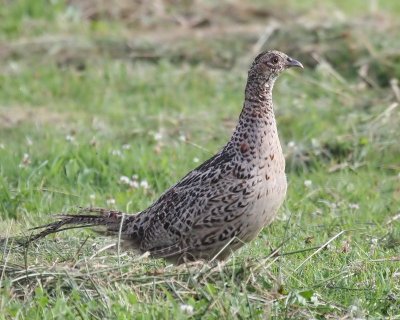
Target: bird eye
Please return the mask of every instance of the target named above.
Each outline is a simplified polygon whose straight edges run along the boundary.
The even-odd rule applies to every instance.
[[[275,64],[277,64],[279,62],[279,58],[276,56],[272,58],[271,61]]]

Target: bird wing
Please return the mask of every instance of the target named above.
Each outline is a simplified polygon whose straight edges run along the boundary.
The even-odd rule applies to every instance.
[[[235,154],[228,149],[220,152],[189,173],[179,182],[166,191],[156,202],[141,214],[149,216],[143,232],[141,243],[141,249],[145,251],[163,252],[164,248],[172,248],[177,251],[188,250],[194,245],[199,234],[204,234],[201,229],[212,228],[232,221],[242,214],[248,204],[246,192],[246,180],[235,177],[232,173],[234,169],[232,160]],[[170,255],[172,250],[166,250]]]

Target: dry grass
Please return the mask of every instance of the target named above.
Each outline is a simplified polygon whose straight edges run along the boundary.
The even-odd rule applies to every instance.
[[[301,60],[307,67],[302,74],[291,74],[281,78],[275,90],[278,123],[286,155],[289,184],[288,199],[277,220],[254,241],[223,264],[197,264],[173,267],[162,261],[116,250],[115,245],[86,233],[68,232],[46,239],[25,250],[8,242],[3,246],[0,263],[0,310],[5,318],[132,318],[205,318],[352,319],[398,317],[399,281],[399,161],[400,45],[397,14],[381,8],[388,3],[369,1],[369,8],[365,10],[365,2],[327,2],[311,5],[289,0],[268,5],[255,1],[250,4],[232,1],[215,4],[205,1],[76,1],[47,3],[19,1],[16,5],[9,1],[1,8],[0,75],[0,214],[3,220],[0,226],[3,235],[12,235],[49,220],[48,212],[64,212],[81,205],[105,206],[110,198],[121,211],[134,212],[146,207],[167,187],[220,147],[227,138],[239,112],[246,69],[253,56],[264,48],[278,48]],[[120,177],[138,175],[150,185],[146,190],[120,183]]]

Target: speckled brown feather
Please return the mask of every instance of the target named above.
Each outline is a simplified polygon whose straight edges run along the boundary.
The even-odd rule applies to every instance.
[[[43,231],[32,238],[36,240],[52,233],[60,231],[67,226],[82,227],[103,225],[110,232],[119,232],[127,245],[148,253],[155,257],[163,257],[177,263],[189,260],[206,259],[223,259],[233,251],[255,238],[262,228],[272,221],[285,197],[286,191],[285,162],[278,136],[272,101],[272,91],[275,80],[282,71],[290,67],[302,67],[299,62],[278,51],[266,51],[257,56],[249,71],[243,108],[237,125],[230,140],[221,151],[185,176],[182,180],[162,194],[151,206],[138,214],[125,215],[121,226],[122,212],[88,208],[86,212],[95,212],[97,215],[63,215],[58,221],[45,226]]]

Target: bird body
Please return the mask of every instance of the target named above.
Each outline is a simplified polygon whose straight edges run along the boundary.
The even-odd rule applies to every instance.
[[[217,154],[189,173],[179,182],[167,190],[148,208],[137,214],[129,214],[101,209],[88,208],[86,211],[98,214],[74,215],[61,215],[60,220],[45,226],[44,230],[31,239],[38,239],[55,232],[61,231],[63,226],[73,225],[77,227],[82,227],[99,225],[106,226],[107,232],[119,233],[127,246],[149,253],[155,257],[162,257],[177,263],[201,259],[224,259],[233,251],[255,238],[263,227],[271,223],[285,198],[287,186],[285,171],[285,161],[278,135],[272,100],[272,91],[275,80],[282,71],[290,67],[303,67],[299,62],[278,51],[266,51],[257,56],[249,71],[248,80],[245,91],[245,100],[239,120],[230,140]]]

